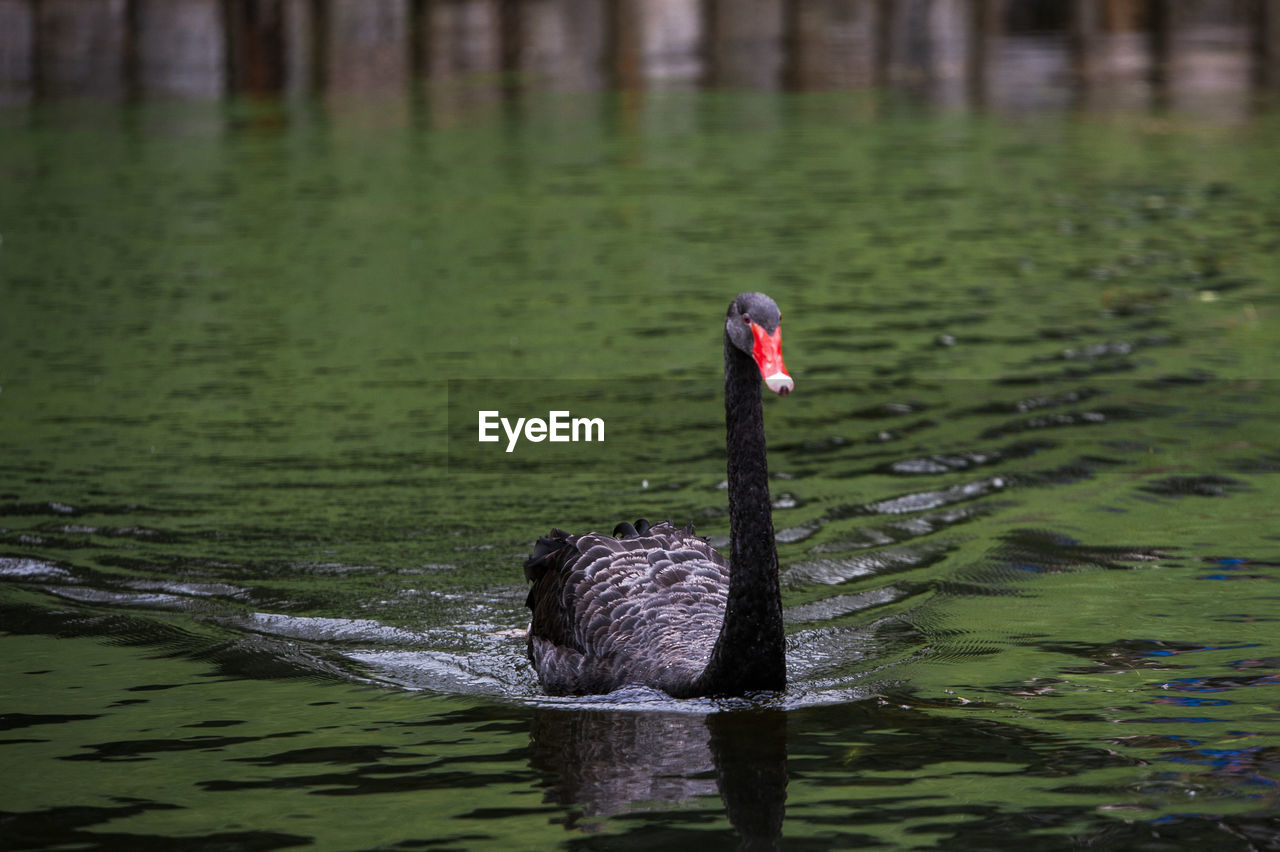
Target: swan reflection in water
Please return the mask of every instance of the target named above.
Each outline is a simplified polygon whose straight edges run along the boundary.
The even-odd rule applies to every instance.
[[[531,725],[531,767],[545,779],[548,800],[571,810],[567,828],[582,828],[582,818],[609,816],[657,804],[674,804],[719,793],[729,819],[746,848],[772,848],[780,838],[786,797],[786,714],[780,710],[734,710],[706,714],[583,709],[537,709]]]

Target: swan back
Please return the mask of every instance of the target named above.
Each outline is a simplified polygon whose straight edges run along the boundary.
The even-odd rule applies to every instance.
[[[539,539],[525,566],[526,577],[533,582],[526,602],[532,611],[528,650],[543,689],[550,694],[582,694],[607,692],[627,684],[646,684],[677,696],[690,694],[706,667],[723,622],[730,572],[723,557],[693,532],[692,524],[678,530],[669,521],[652,526],[642,521],[635,526],[620,524],[621,537],[592,533],[574,536],[557,529]]]

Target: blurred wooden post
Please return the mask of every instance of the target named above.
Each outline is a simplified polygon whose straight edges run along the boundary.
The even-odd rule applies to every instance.
[[[41,0],[36,6],[36,87],[39,94],[122,98],[127,90],[126,66],[129,52],[128,5],[125,0]]]
[[[991,49],[1003,29],[1003,19],[1004,5],[1002,0],[972,0],[971,15],[972,19],[971,34],[972,43],[968,52],[967,71],[969,102],[974,108],[982,108],[991,101]]]
[[[502,42],[499,0],[427,0],[423,8],[424,19],[418,34],[426,42],[421,51],[424,64],[421,72],[430,79],[446,79],[460,74],[499,72],[502,68]]]
[[[801,37],[802,20],[800,0],[783,0],[781,45],[782,51],[782,67],[781,71],[783,88],[790,90],[802,89],[803,70],[800,63],[804,47]]]
[[[607,78],[613,86],[623,91],[634,91],[643,87],[643,77],[641,71],[641,55],[636,0],[608,0],[606,11],[606,60],[609,64]]]
[[[929,22],[934,0],[893,0],[880,3],[881,24],[880,31],[883,68],[881,72],[886,85],[905,84],[912,88],[922,86],[931,76],[932,49]]]
[[[521,11],[519,72],[530,84],[543,88],[581,92],[595,92],[606,87],[604,79],[606,40],[606,16],[599,0],[526,0]]]
[[[500,63],[503,76],[503,90],[509,94],[515,92],[521,85],[519,74],[521,64],[522,50],[523,13],[520,0],[499,0]]]
[[[706,43],[704,36],[708,13],[703,0],[614,0],[608,5],[602,26],[605,31],[604,50],[609,71],[606,77],[623,90],[637,90],[654,81],[692,83],[700,79],[705,63],[704,58]]]
[[[226,0],[229,88],[233,91],[256,93],[276,92],[283,88],[285,61],[284,12],[280,0]]]
[[[1280,0],[1254,0],[1251,18],[1254,81],[1257,86],[1275,91],[1280,91]]]
[[[875,0],[872,70],[872,85],[878,88],[886,88],[890,82],[890,68],[894,58],[891,53],[893,6],[892,0]]]
[[[428,77],[431,63],[431,34],[433,0],[410,0],[409,16],[410,60],[411,76],[417,79],[424,79]]]
[[[1160,108],[1167,107],[1169,100],[1169,85],[1172,72],[1174,16],[1174,0],[1150,0],[1148,21],[1149,33],[1149,80],[1152,90],[1153,104]]]
[[[968,106],[970,102],[969,71],[971,64],[970,56],[975,44],[971,11],[967,0],[931,0],[926,9],[928,41],[926,62],[930,101],[941,106]]]
[[[409,8],[407,0],[322,0],[316,5],[317,33],[321,50],[321,66],[325,89],[330,92],[351,91],[403,91],[409,75]]]
[[[880,4],[877,0],[846,0],[842,2],[827,0],[786,0],[784,15],[784,85],[790,89],[865,88],[873,85],[876,76],[877,32],[876,22]]]
[[[1102,11],[1100,7],[1100,0],[1073,0],[1071,7],[1070,30],[1070,41],[1073,72],[1078,86],[1086,88],[1092,84],[1099,73],[1098,60],[1099,40],[1102,23]]]
[[[778,87],[783,81],[784,8],[781,0],[706,0],[704,7],[703,37],[706,57],[704,78],[706,83],[712,86],[747,87],[758,90]]]
[[[33,91],[35,63],[35,12],[32,0],[0,0],[0,105],[23,103],[31,99]]]
[[[1128,31],[1142,29],[1148,16],[1147,6],[1152,0],[1100,0],[1102,5],[1101,13],[1102,17],[1101,25],[1108,32]]]
[[[310,0],[281,0],[282,86],[285,91],[295,94],[313,91],[318,82],[317,59],[318,52],[315,18],[315,4]]]
[[[134,34],[136,83],[142,93],[191,97],[216,98],[224,92],[226,84],[225,20],[218,0],[132,0],[134,9]]]

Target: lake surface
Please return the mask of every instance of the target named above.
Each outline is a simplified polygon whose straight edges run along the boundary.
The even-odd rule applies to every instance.
[[[879,94],[672,93],[548,95],[435,111],[427,100],[191,104],[46,104],[0,111],[0,727],[0,828],[6,848],[485,849],[624,848],[1274,848],[1280,843],[1280,449],[1277,445],[1280,272],[1280,120],[1265,111],[1227,124],[1153,113],[954,114]],[[722,315],[733,294],[761,289],[780,303],[793,395],[765,400],[792,682],[785,694],[732,701],[674,701],[639,689],[585,700],[544,698],[524,657],[524,554],[551,527],[606,530],[637,517],[690,521],[722,548],[727,536],[720,393]],[[479,452],[470,401],[488,396],[522,416],[607,409],[606,443],[560,447],[561,457]]]

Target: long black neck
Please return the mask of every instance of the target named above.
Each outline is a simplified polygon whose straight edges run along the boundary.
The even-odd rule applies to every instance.
[[[760,374],[753,360],[725,338],[725,363],[726,444],[731,541],[730,550],[730,577],[727,606],[721,632],[702,678],[710,693],[735,694],[755,690],[782,690],[785,686],[785,646],[776,549],[772,522],[763,421]]]

